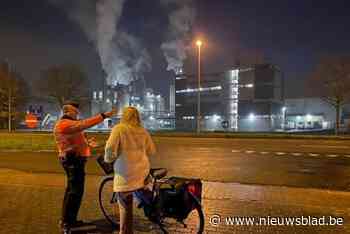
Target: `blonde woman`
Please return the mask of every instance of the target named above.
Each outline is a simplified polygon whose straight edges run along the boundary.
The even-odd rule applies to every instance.
[[[142,127],[139,113],[135,107],[127,107],[123,110],[123,114],[120,123],[114,126],[105,147],[105,154],[104,158],[105,162],[113,162],[115,159],[114,168],[114,173],[115,173],[113,190],[117,193],[120,217],[120,234],[128,234],[133,233],[132,224],[133,223],[132,208],[133,199],[132,192],[133,192],[144,187],[144,182],[149,173],[150,167],[148,156],[152,155],[156,153],[156,149],[149,133]]]

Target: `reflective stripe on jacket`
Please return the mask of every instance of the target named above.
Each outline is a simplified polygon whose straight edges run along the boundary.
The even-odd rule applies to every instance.
[[[73,152],[79,156],[88,157],[91,155],[90,148],[87,140],[84,134],[84,130],[100,123],[103,121],[103,117],[101,115],[97,115],[88,119],[80,120],[75,120],[67,116],[63,116],[56,124],[54,128],[54,135],[57,147],[59,152],[59,156],[62,157],[66,156],[67,152]]]

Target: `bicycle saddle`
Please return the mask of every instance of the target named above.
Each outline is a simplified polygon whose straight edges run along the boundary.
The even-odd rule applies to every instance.
[[[167,169],[165,168],[153,168],[151,169],[150,170],[150,175],[156,179],[160,179],[166,176],[167,174]]]

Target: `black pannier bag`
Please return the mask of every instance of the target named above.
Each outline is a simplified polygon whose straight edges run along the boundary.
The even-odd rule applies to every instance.
[[[196,207],[196,202],[193,200],[196,200],[200,206],[201,202],[202,184],[200,179],[193,179],[178,177],[171,177],[160,185],[159,190],[159,197],[158,195],[160,209],[162,213],[166,216],[176,218],[180,220],[186,219],[189,213]],[[188,193],[190,192],[193,196],[193,197]]]
[[[97,157],[97,161],[100,166],[103,170],[106,175],[112,174],[114,170],[113,167],[114,162],[110,163],[105,162],[104,159],[104,155],[100,155],[102,156]]]

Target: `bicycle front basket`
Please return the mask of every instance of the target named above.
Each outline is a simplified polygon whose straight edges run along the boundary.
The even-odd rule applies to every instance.
[[[98,157],[97,158],[97,162],[102,169],[103,169],[104,173],[108,175],[108,174],[112,174],[114,170],[113,171],[113,166],[114,162],[110,163],[105,162],[104,160],[104,156],[102,155]]]

